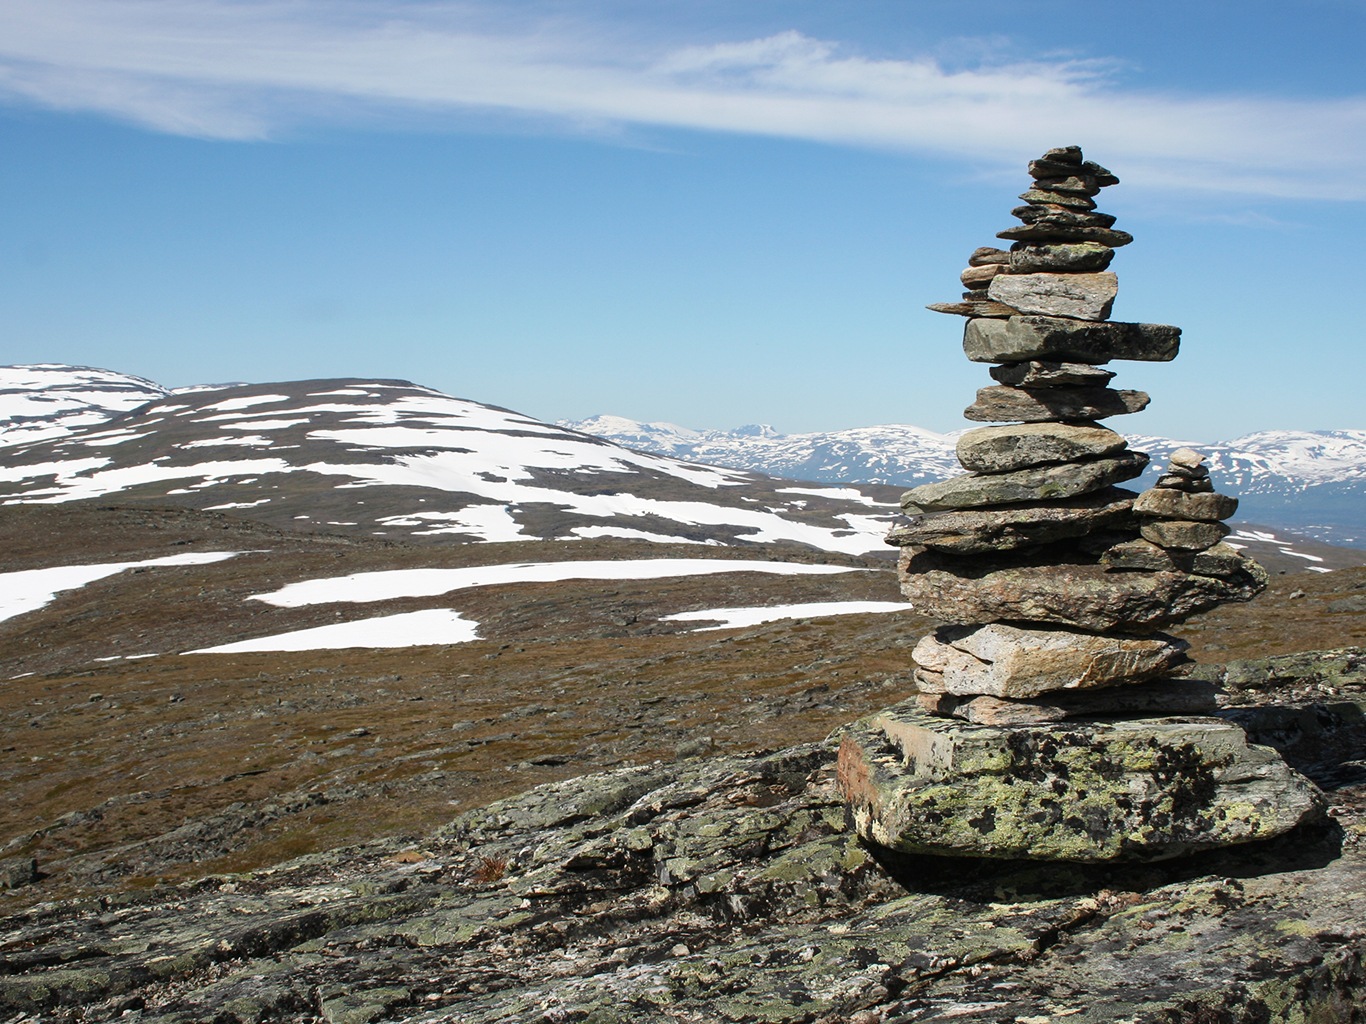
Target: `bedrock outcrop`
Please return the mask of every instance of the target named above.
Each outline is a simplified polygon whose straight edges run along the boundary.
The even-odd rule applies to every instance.
[[[1001,729],[961,722],[922,712],[912,701],[860,721],[845,732],[840,750],[839,779],[859,834],[877,844],[908,853],[1074,861],[1149,860],[1174,857],[1213,847],[1273,838],[1321,814],[1323,803],[1317,787],[1294,771],[1270,748],[1250,745],[1242,729],[1219,718],[1142,718]]]

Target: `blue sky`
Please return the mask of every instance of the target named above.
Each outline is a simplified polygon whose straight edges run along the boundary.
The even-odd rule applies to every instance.
[[[1116,364],[1118,385],[1151,391],[1153,407],[1115,426],[1211,442],[1262,429],[1366,428],[1355,263],[1366,212],[1366,5],[1359,1],[1104,4],[732,0],[688,2],[473,3],[325,0],[7,0],[0,17],[0,361],[96,364],[172,384],[333,376],[401,377],[548,419],[605,413],[713,428],[762,421],[789,432],[900,422],[951,431],[987,373],[960,355],[961,320],[924,311],[925,303],[956,299],[966,255],[1009,225],[1027,160],[1049,145],[1078,143],[1123,179],[1099,200],[1137,240],[1114,260],[1122,284],[1114,318],[1175,323],[1186,329],[1183,355],[1173,364]]]

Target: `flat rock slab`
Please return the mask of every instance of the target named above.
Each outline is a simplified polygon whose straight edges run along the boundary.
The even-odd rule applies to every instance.
[[[1152,488],[1142,493],[1135,503],[1134,510],[1136,514],[1176,520],[1191,520],[1207,522],[1215,522],[1227,519],[1236,513],[1239,501],[1236,497],[1211,492],[1193,493],[1171,488]]]
[[[1118,278],[1112,271],[1093,273],[1044,273],[999,275],[989,281],[988,294],[990,298],[1015,308],[1026,314],[1076,318],[1093,321],[1102,321],[1108,318],[1118,290]]]
[[[1030,361],[992,366],[989,372],[994,379],[1003,384],[1032,387],[1075,386],[1106,386],[1117,374],[1088,364],[1051,361]]]
[[[923,671],[915,677],[922,692],[1025,699],[1050,691],[1121,686],[1167,675],[1185,661],[1189,643],[1160,633],[1146,638],[1106,636],[1059,628],[1027,628],[1001,623],[944,626],[920,639],[911,656]]]
[[[1042,219],[1032,224],[1027,224],[997,232],[997,238],[1040,243],[1058,243],[1093,242],[1115,248],[1131,243],[1134,236],[1124,231],[1106,228],[1069,226],[1052,219]]]
[[[926,308],[932,311],[972,318],[1007,318],[1019,313],[1014,308],[989,299],[979,299],[950,303],[936,303],[927,305]]]
[[[1141,411],[1149,405],[1149,397],[1145,392],[1094,387],[1061,387],[1033,388],[996,386],[978,389],[976,402],[963,412],[966,419],[987,422],[1013,421],[1040,422],[1071,420],[1094,420]]]
[[[1089,457],[1113,455],[1127,448],[1127,441],[1119,433],[1093,423],[1041,423],[977,428],[962,435],[956,445],[957,458],[966,469],[982,473],[1002,473],[1053,462],[1069,462]]]
[[[1094,494],[1044,503],[1019,503],[982,510],[960,510],[921,516],[890,531],[886,539],[888,544],[901,546],[918,545],[949,553],[975,554],[1012,550],[1083,536],[1102,530],[1126,529],[1132,525],[1131,507],[1134,492],[1108,487]]]
[[[859,834],[866,840],[904,853],[1084,862],[1160,860],[1231,844],[1270,839],[1322,814],[1320,791],[1268,747],[1249,745],[1242,729],[1218,718],[1167,718],[1007,728],[974,725],[926,714],[908,701],[852,725],[843,736],[837,778]]]
[[[1097,272],[1106,270],[1114,255],[1114,249],[1097,243],[1081,243],[1050,245],[1031,245],[1010,253],[1009,273],[1025,274],[1043,272]]]
[[[1020,700],[987,696],[959,697],[948,695],[920,694],[916,705],[921,709],[983,725],[1043,724],[1081,717],[1123,716],[1127,718],[1181,715],[1212,715],[1218,711],[1220,689],[1210,682],[1182,679],[1165,679],[1122,686],[1088,690],[1052,691],[1035,698]]]
[[[1053,501],[1090,493],[1141,475],[1148,462],[1147,454],[1125,451],[1112,456],[1073,462],[1037,466],[1005,473],[967,473],[918,487],[904,493],[901,502],[903,510],[910,514],[987,506],[1026,501]]]
[[[1114,322],[1091,322],[1058,318],[1021,315],[1003,320],[971,321],[965,326],[964,351],[971,361],[993,363],[1019,362],[1036,359],[1070,361],[1099,364],[1118,359],[1145,361],[1171,361],[1178,354],[1181,328],[1167,325]]]
[[[1220,576],[1235,575],[1242,570],[1247,560],[1230,546],[1220,543],[1202,551],[1194,552],[1166,549],[1141,538],[1116,544],[1102,553],[1099,559],[1103,564],[1116,569],[1124,569],[1163,572],[1185,572],[1208,576]]]
[[[1097,632],[1120,630],[1138,634],[1160,629],[1225,602],[1250,600],[1268,586],[1269,576],[1259,564],[1247,558],[1238,572],[1215,578],[1179,572],[1111,572],[1104,565],[1080,563],[1081,553],[1072,554],[1075,564],[1058,564],[1069,555],[1055,550],[1063,545],[1051,545],[989,558],[951,556],[926,549],[903,548],[899,564],[900,589],[919,613],[945,622],[969,624],[1002,621],[1052,623]]]

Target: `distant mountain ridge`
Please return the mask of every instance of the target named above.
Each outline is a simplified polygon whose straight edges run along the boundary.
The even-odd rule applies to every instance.
[[[913,486],[962,472],[953,448],[962,431],[942,434],[913,426],[896,424],[836,431],[784,435],[763,424],[730,430],[694,430],[663,422],[643,422],[605,414],[580,421],[561,420],[560,425],[615,441],[625,446],[709,464],[834,484],[871,484]],[[1172,450],[1187,445],[1208,454],[1211,470],[1221,490],[1238,496],[1242,503],[1237,517],[1294,531],[1328,543],[1366,548],[1366,431],[1266,431],[1216,443],[1127,434],[1133,448],[1150,453],[1154,463],[1144,480],[1151,480]]]

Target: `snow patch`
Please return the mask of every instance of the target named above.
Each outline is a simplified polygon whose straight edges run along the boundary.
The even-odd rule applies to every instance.
[[[845,601],[751,607],[707,609],[673,614],[661,617],[661,621],[697,621],[720,620],[720,625],[701,627],[695,631],[705,631],[747,627],[778,620],[824,616],[867,613],[885,613],[911,610],[912,606],[905,602]]]
[[[459,613],[445,609],[432,609],[321,626],[185,652],[192,654],[263,652],[283,652],[353,648],[394,648],[465,643],[476,639],[479,623],[463,619]]]

